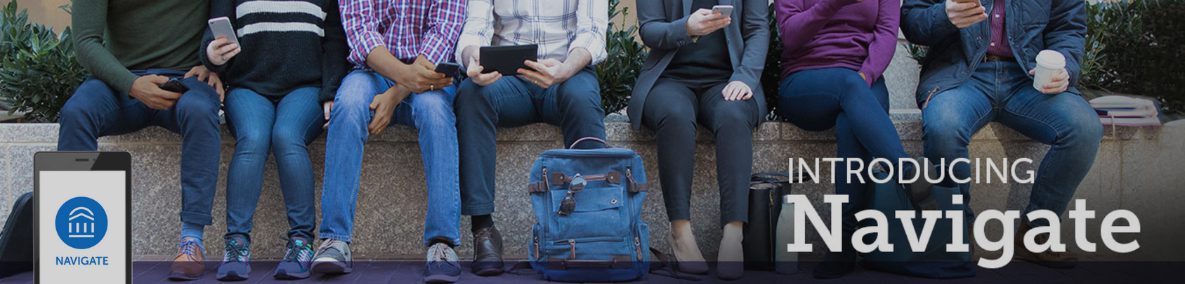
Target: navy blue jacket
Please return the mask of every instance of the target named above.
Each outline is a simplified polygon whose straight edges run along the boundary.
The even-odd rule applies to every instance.
[[[950,22],[946,15],[944,0],[905,0],[902,7],[901,28],[909,42],[930,47],[927,55],[922,61],[922,71],[917,93],[917,103],[920,108],[935,94],[955,88],[970,78],[971,74],[986,55],[990,40],[989,19],[960,30]],[[1006,25],[1007,37],[1014,56],[1026,72],[1036,67],[1035,59],[1040,50],[1054,50],[1066,55],[1066,68],[1070,76],[1070,86],[1068,92],[1079,94],[1076,84],[1081,75],[1080,66],[1083,54],[1087,29],[1086,12],[1086,1],[1078,0],[1005,0]],[[991,11],[994,0],[980,0],[987,11]]]

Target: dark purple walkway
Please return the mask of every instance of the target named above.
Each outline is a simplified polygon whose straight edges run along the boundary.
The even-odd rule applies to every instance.
[[[698,276],[703,280],[696,282],[687,282],[653,274],[636,283],[867,283],[881,284],[902,283],[1030,283],[1052,284],[1057,283],[1179,283],[1185,274],[1185,263],[1141,262],[1109,263],[1086,262],[1071,270],[1053,270],[1022,262],[1014,262],[1003,269],[993,270],[981,269],[975,279],[939,280],[916,278],[859,269],[847,277],[835,280],[816,280],[810,277],[810,269],[814,264],[804,263],[802,272],[794,275],[779,275],[767,272],[748,271],[744,279],[737,281],[721,281],[711,276]],[[314,277],[298,281],[278,281],[271,278],[271,271],[275,262],[261,262],[254,265],[250,280],[237,283],[420,283],[422,264],[418,262],[392,261],[358,261],[352,274],[334,277]],[[169,264],[165,262],[136,262],[133,267],[135,283],[219,283],[212,278],[217,265],[211,264],[205,279],[189,282],[170,282],[166,280]],[[467,268],[459,283],[483,283],[508,284],[549,283],[527,270],[495,277],[481,277],[468,273]],[[0,283],[31,283],[32,273],[1,279]],[[105,280],[93,283],[107,283]]]

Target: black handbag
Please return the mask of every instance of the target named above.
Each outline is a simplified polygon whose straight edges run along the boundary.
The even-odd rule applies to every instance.
[[[33,208],[32,193],[25,193],[17,198],[0,234],[0,279],[24,272],[32,271],[34,267]]]
[[[775,250],[780,248],[784,249],[784,245],[776,245],[776,235],[778,219],[785,196],[790,194],[791,186],[788,175],[780,173],[758,173],[751,177],[749,196],[749,221],[744,228],[744,237],[742,244],[744,255],[744,266],[746,270],[753,270],[772,271],[775,267]]]

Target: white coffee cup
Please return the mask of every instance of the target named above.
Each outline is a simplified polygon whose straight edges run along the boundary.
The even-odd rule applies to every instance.
[[[1037,55],[1033,86],[1035,89],[1040,90],[1046,85],[1052,82],[1053,76],[1065,68],[1066,62],[1064,55],[1059,52],[1051,50],[1043,50]]]

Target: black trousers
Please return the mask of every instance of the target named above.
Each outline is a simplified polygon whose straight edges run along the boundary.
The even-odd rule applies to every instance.
[[[757,122],[753,113],[757,111],[757,103],[752,99],[741,101],[725,101],[721,92],[728,82],[705,84],[686,83],[679,80],[661,78],[655,85],[646,99],[643,111],[643,124],[656,132],[659,172],[665,206],[669,220],[690,220],[690,201],[695,161],[697,123],[710,131],[715,136],[717,180],[720,192],[720,226],[735,221],[747,222],[749,181],[752,169],[753,157],[752,135]]]

